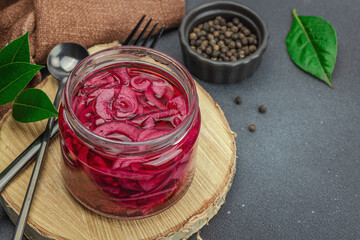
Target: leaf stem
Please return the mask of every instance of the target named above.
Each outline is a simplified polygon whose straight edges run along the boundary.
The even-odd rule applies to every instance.
[[[294,17],[298,17],[297,12],[296,14],[296,9],[292,9],[294,10],[292,12]]]

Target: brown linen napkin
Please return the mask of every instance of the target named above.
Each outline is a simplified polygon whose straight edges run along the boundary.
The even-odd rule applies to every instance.
[[[177,27],[185,13],[185,0],[71,0],[0,0],[0,50],[8,43],[29,31],[29,37],[32,60],[38,64],[45,64],[47,55],[54,46],[62,42],[76,42],[88,47],[101,43],[107,43],[117,40],[123,42],[128,35],[142,16],[146,14],[148,18],[152,17],[159,22],[159,25],[165,24],[167,29]],[[10,104],[4,106],[0,106],[0,119],[9,110]],[[30,84],[35,87],[41,80],[39,73]]]

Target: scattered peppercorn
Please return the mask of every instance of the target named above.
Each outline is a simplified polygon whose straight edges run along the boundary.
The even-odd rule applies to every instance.
[[[235,99],[235,103],[237,104],[241,104],[242,102],[242,98],[239,96],[238,95]]]
[[[267,106],[265,105],[260,105],[259,108],[259,112],[261,113],[265,113],[267,110]]]
[[[253,53],[257,50],[257,42],[258,44],[257,36],[251,32],[249,28],[241,23],[239,18],[235,17],[231,20],[227,20],[221,16],[217,16],[216,18],[195,26],[189,36],[189,43],[191,48],[199,54],[214,61],[236,61],[244,58]]]
[[[249,131],[254,132],[256,130],[256,126],[254,124],[250,124],[249,127]]]

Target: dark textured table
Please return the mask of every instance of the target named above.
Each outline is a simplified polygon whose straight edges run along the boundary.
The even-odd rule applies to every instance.
[[[261,66],[253,76],[238,84],[226,85],[213,85],[200,80],[198,81],[222,107],[233,131],[237,133],[237,172],[226,202],[215,217],[200,232],[203,240],[234,239],[360,239],[360,83],[360,43],[359,18],[360,2],[353,0],[344,1],[328,0],[319,1],[305,0],[300,1],[276,0],[259,1],[253,0],[238,1],[258,12],[267,23],[270,33],[270,41]],[[300,15],[313,15],[325,18],[334,26],[338,36],[338,55],[333,77],[334,89],[306,74],[292,63],[286,51],[285,39],[292,22],[291,11],[295,7]],[[177,31],[166,33],[156,48],[182,61],[180,46]],[[14,227],[2,209],[0,209],[0,240],[6,240],[11,238]],[[268,108],[267,114],[260,114],[257,109],[260,104],[266,104]],[[187,11],[205,0],[189,1],[187,3]],[[233,99],[240,95],[244,102],[240,105],[236,105]],[[252,122],[258,128],[253,134],[247,128]]]

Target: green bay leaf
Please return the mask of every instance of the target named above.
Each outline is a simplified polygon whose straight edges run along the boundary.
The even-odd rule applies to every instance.
[[[15,62],[4,65],[0,67],[0,105],[2,105],[11,102],[26,86],[34,76],[43,66],[35,65],[28,63]]]
[[[311,16],[298,16],[295,9],[293,11],[294,18],[292,26],[287,36],[286,40],[287,50],[291,58],[295,64],[305,71],[322,80],[332,87],[333,87],[331,76],[334,69],[337,53],[337,37],[334,29],[329,22],[319,17]]]
[[[53,117],[57,117],[58,113],[54,106],[46,94],[42,90],[38,89],[27,89],[17,96],[14,102],[13,106],[13,110],[12,114],[15,120],[26,123],[31,122],[39,121],[48,118]]]
[[[30,62],[30,53],[29,49],[28,32],[26,34],[17,39],[13,41],[3,48],[0,52],[0,66],[2,66],[9,63],[16,62]]]

